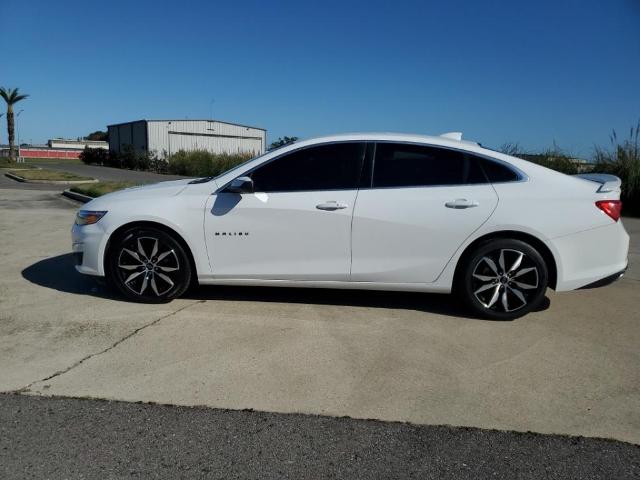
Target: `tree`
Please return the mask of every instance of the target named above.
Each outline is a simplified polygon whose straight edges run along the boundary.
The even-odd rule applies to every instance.
[[[15,122],[14,118],[13,105],[22,100],[27,98],[30,95],[24,94],[20,94],[18,88],[12,89],[10,88],[0,87],[0,96],[4,99],[7,104],[7,110],[6,114],[7,118],[7,125],[9,148],[9,160],[12,161],[16,159],[15,136]]]
[[[87,140],[100,141],[108,141],[108,134],[106,131],[102,131],[98,130],[89,134],[85,139]]]
[[[298,137],[293,137],[283,136],[285,137],[281,137],[276,141],[272,142],[270,145],[269,150],[273,150],[293,143],[298,140]]]

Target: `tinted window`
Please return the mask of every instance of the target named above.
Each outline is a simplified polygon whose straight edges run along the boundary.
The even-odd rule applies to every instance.
[[[364,155],[365,143],[339,143],[307,148],[285,155],[258,168],[250,175],[254,183],[255,190],[260,192],[281,191],[300,191],[346,189],[355,189],[358,185]]]
[[[475,158],[458,151],[432,147],[405,144],[377,143],[373,176],[373,187],[433,186],[438,185],[453,185],[483,183],[487,182]]]
[[[518,174],[513,170],[504,164],[486,159],[479,159],[483,169],[488,178],[492,183],[499,182],[507,182],[520,180]]]

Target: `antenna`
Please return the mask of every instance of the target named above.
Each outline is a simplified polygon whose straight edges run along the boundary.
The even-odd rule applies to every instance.
[[[462,141],[462,132],[449,132],[438,135],[443,138],[459,141]]]

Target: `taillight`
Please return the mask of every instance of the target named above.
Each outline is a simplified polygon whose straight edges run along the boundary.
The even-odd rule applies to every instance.
[[[595,205],[615,221],[617,222],[621,216],[622,202],[619,200],[603,200],[595,202]]]

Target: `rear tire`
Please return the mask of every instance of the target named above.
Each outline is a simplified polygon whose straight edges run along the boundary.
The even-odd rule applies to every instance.
[[[479,245],[467,256],[458,274],[455,290],[472,312],[479,316],[495,320],[512,320],[523,316],[539,307],[544,298],[548,283],[548,271],[544,260],[537,250],[523,241],[514,239],[493,239]]]
[[[167,232],[151,227],[135,227],[126,231],[113,240],[108,252],[107,265],[109,283],[129,299],[143,303],[163,303],[168,302],[180,296],[188,289],[192,274],[191,264],[188,256],[180,242]]]

